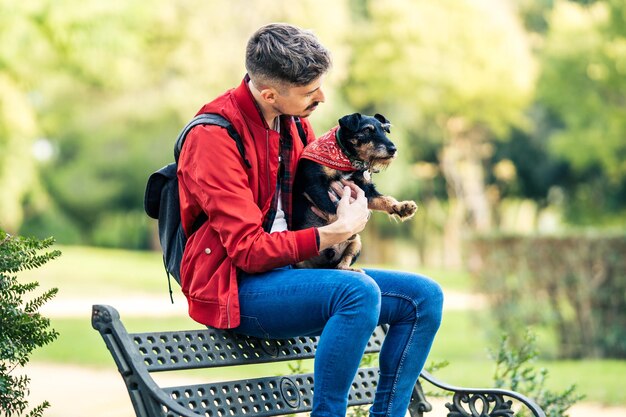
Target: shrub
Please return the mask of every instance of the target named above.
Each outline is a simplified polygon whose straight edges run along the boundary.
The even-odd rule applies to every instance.
[[[492,311],[500,328],[510,335],[513,343],[519,344],[528,326],[534,324],[548,325],[557,337],[558,355],[564,358],[603,357],[626,358],[626,250],[626,235],[586,234],[579,233],[563,236],[491,236],[474,238],[471,243],[472,260],[471,267],[479,287],[488,297]]]
[[[497,353],[492,351],[490,355],[496,366],[494,374],[494,380],[496,388],[508,389],[522,393],[526,396],[532,398],[543,410],[547,417],[564,417],[567,410],[573,405],[585,397],[576,392],[576,386],[572,385],[561,392],[556,392],[546,389],[545,384],[548,377],[548,370],[544,368],[536,369],[532,363],[538,357],[538,352],[536,348],[536,336],[531,332],[527,332],[519,349],[509,343],[509,338],[507,334],[502,335]],[[517,413],[521,417],[525,415],[521,413]]]
[[[566,413],[574,404],[583,399],[584,395],[578,394],[576,385],[572,385],[560,392],[550,391],[545,385],[550,372],[545,368],[536,368],[533,363],[538,358],[538,350],[536,346],[536,337],[533,332],[527,331],[519,345],[514,345],[506,333],[501,334],[497,351],[490,350],[489,355],[495,366],[493,378],[495,388],[511,390],[520,393],[529,398],[541,407],[547,417],[567,417]],[[451,400],[449,392],[435,387],[435,390],[425,391],[426,397],[437,397],[446,398]],[[515,417],[529,417],[530,411],[518,404],[518,408],[514,403],[512,408],[516,410]],[[433,364],[426,368],[429,373],[434,373],[439,369],[450,365],[447,361]],[[497,416],[509,416],[508,409],[497,410],[493,408],[483,415]],[[460,416],[458,412],[454,411],[447,415]]]
[[[60,252],[56,250],[41,254],[42,250],[49,248],[54,242],[52,238],[42,240],[11,236],[0,230],[0,408],[6,417],[19,416],[40,417],[50,403],[44,402],[25,414],[28,404],[26,398],[29,380],[27,376],[14,376],[13,371],[22,367],[29,361],[29,357],[33,350],[54,340],[58,335],[56,331],[50,328],[50,321],[38,312],[40,307],[56,295],[57,288],[50,289],[38,296],[25,300],[24,297],[38,287],[38,282],[19,283],[14,274],[22,270],[36,268],[59,256]]]

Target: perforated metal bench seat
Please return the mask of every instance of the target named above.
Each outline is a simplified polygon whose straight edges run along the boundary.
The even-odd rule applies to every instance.
[[[125,383],[137,417],[220,417],[245,416],[266,417],[311,411],[313,392],[313,374],[275,375],[259,378],[168,387],[160,387],[151,376],[152,372],[172,371],[289,361],[314,358],[318,337],[303,337],[280,340],[264,340],[238,335],[229,331],[210,329],[140,333],[128,333],[120,319],[119,314],[112,306],[94,305],[92,312],[92,326],[99,331],[115,361]],[[420,378],[454,394],[451,403],[446,404],[450,417],[514,416],[515,405],[504,397],[509,397],[538,417],[545,417],[544,413],[532,400],[512,391],[493,389],[468,389],[448,386],[423,371]],[[360,368],[353,382],[349,397],[349,406],[372,404],[378,377],[378,368]],[[419,417],[432,410],[418,381],[414,389],[409,411],[412,417]],[[385,329],[380,327],[373,333],[365,353],[379,353],[385,334]]]

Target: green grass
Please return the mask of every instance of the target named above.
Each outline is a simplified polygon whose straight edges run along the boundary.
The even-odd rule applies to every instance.
[[[403,270],[416,273],[430,277],[437,282],[444,288],[449,291],[470,292],[472,291],[472,284],[470,274],[464,271],[439,269],[435,268],[415,268],[410,267],[401,269]],[[394,269],[398,269],[392,265],[381,264],[359,265],[363,268]]]
[[[75,247],[61,247],[63,255],[42,268],[22,274],[24,280],[38,280],[45,289],[56,285],[60,290],[60,296],[78,296],[96,293],[109,295],[135,293],[167,294],[167,285],[159,252],[141,252]],[[428,362],[446,360],[451,364],[436,372],[435,376],[453,385],[466,386],[493,386],[494,367],[487,352],[497,347],[497,335],[492,334],[494,327],[484,312],[468,311],[446,311],[441,328],[432,349]],[[626,405],[626,394],[622,388],[626,367],[626,361],[610,360],[560,361],[547,359],[555,357],[554,342],[548,332],[538,330],[538,345],[543,358],[535,365],[549,370],[548,387],[553,390],[562,390],[573,384],[578,385],[578,392],[587,395],[587,400],[612,405]],[[59,338],[49,345],[35,351],[32,361],[63,363],[106,369],[114,369],[113,361],[98,333],[92,329],[88,317],[80,318],[52,318],[52,326],[60,332]],[[130,332],[199,328],[197,324],[185,317],[174,318],[122,318]],[[469,274],[429,269],[415,271],[433,277],[448,291],[470,291]],[[266,364],[231,370],[233,378],[261,376],[265,373],[288,374],[287,364]],[[202,375],[211,378],[205,370]]]
[[[43,288],[58,287],[62,296],[78,296],[90,293],[97,293],[105,295],[139,292],[160,295],[167,293],[167,280],[160,253],[155,251],[134,251],[87,247],[65,246],[56,246],[62,252],[62,256],[35,270],[25,271],[21,274],[24,280],[38,280]],[[463,271],[452,271],[429,268],[412,269],[412,271],[431,277],[447,290],[462,291],[471,291],[471,282],[469,274]],[[393,269],[392,265],[360,265],[364,267]],[[172,280],[172,285],[177,286],[176,282]]]
[[[32,356],[32,361],[40,361],[81,365],[93,367],[110,367],[113,361],[99,333],[91,327],[90,318],[51,318],[51,326],[59,333],[59,337],[52,343],[34,352]],[[185,318],[167,317],[149,318],[121,317],[129,332],[147,332],[159,330],[179,330],[199,328],[191,319]]]
[[[58,287],[60,296],[77,296],[96,293],[104,295],[123,294],[130,292],[152,293],[160,295],[167,294],[167,281],[160,253],[84,247],[58,246],[62,253],[60,257],[35,270],[25,271],[20,275],[25,280],[37,280],[43,288]],[[173,286],[178,284],[172,280]]]
[[[472,292],[472,283],[470,274],[466,271],[448,270],[429,268],[420,268],[413,271],[414,272],[428,276],[439,283],[446,291]]]

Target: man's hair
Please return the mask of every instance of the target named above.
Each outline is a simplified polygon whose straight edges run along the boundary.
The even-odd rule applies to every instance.
[[[246,69],[254,84],[259,88],[264,88],[269,84],[275,87],[283,87],[285,84],[299,86],[307,85],[325,73],[329,68],[331,64],[330,54],[313,33],[288,24],[280,23],[273,23],[260,28],[249,39],[246,50]]]

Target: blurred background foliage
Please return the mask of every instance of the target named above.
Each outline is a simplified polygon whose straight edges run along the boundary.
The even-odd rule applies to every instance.
[[[326,84],[328,101],[311,119],[320,134],[346,112],[382,112],[393,122],[393,136],[401,147],[401,159],[378,179],[381,190],[420,202],[420,218],[402,228],[377,215],[370,239],[401,236],[419,243],[418,262],[457,265],[462,261],[462,240],[467,233],[506,229],[525,232],[592,225],[612,226],[624,224],[626,200],[626,33],[624,22],[626,6],[620,1],[479,0],[459,1],[365,0],[274,2],[271,9],[256,1],[180,1],[157,5],[137,1],[117,2],[36,0],[22,3],[0,0],[0,194],[0,226],[8,231],[41,237],[53,235],[63,244],[79,243],[128,248],[155,248],[153,225],[142,213],[142,197],[147,174],[171,159],[172,141],[180,128],[204,102],[241,81],[245,41],[258,26],[271,21],[287,21],[313,30],[333,53],[334,65]]]
[[[624,224],[626,200],[626,55],[625,4],[620,1],[479,0],[463,1],[362,0],[274,2],[271,9],[256,1],[180,1],[157,5],[137,1],[117,2],[36,0],[22,3],[0,0],[0,213],[0,226],[8,231],[41,237],[54,235],[59,242],[143,249],[155,247],[154,226],[142,212],[142,197],[147,174],[170,160],[172,144],[179,129],[203,103],[239,82],[244,73],[243,58],[246,39],[260,24],[284,20],[313,30],[333,53],[334,65],[326,83],[328,101],[311,119],[319,134],[331,127],[342,114],[355,111],[384,113],[393,123],[393,136],[400,146],[401,158],[376,180],[383,191],[419,201],[421,214],[409,225],[395,225],[378,215],[371,227],[369,240],[401,236],[414,242],[416,263],[462,264],[462,243],[467,233],[500,230],[530,232],[584,226],[612,226]],[[372,250],[373,261],[383,256]]]
[[[461,268],[474,261],[467,248],[476,234],[561,234],[585,228],[623,234],[626,217],[626,3],[622,0],[316,0],[263,2],[259,0],[147,2],[136,0],[105,2],[93,0],[0,0],[0,229],[41,238],[53,235],[59,243],[138,249],[158,249],[155,225],[143,212],[143,193],[148,174],[172,160],[174,138],[180,129],[205,102],[239,83],[244,74],[245,41],[260,25],[283,20],[313,30],[333,54],[333,67],[325,82],[327,101],[310,119],[319,135],[334,125],[340,116],[349,112],[382,113],[393,122],[392,135],[401,150],[399,159],[375,179],[382,192],[417,201],[421,209],[412,221],[398,225],[376,214],[365,232],[364,262]],[[513,249],[501,257],[516,256]]]

